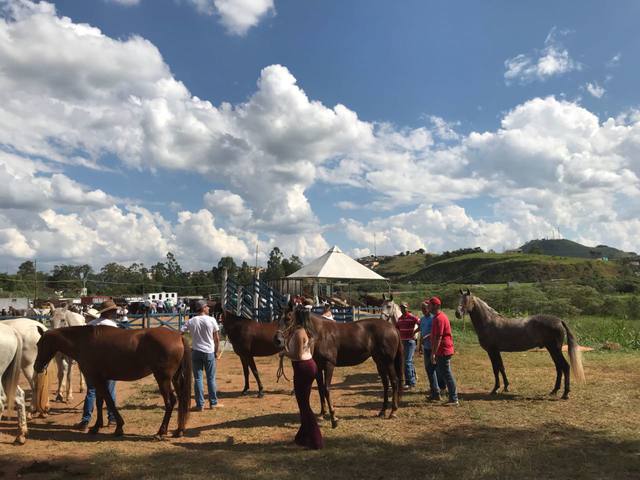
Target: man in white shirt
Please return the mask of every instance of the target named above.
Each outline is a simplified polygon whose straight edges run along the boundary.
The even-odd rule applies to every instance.
[[[118,309],[117,305],[111,300],[107,300],[101,304],[99,312],[92,308],[88,309],[84,316],[88,320],[87,325],[92,327],[97,326],[103,326],[118,327],[117,323],[113,320],[117,317]],[[81,421],[75,426],[82,432],[88,432],[89,424],[95,404],[96,395],[95,386],[91,385],[87,383],[87,390],[83,410],[83,415]],[[115,389],[115,381],[109,379],[106,386],[115,403],[116,398]],[[107,410],[108,418],[108,426],[115,425],[115,417],[109,409]]]
[[[202,411],[204,407],[204,399],[202,375],[203,368],[206,374],[210,408],[223,406],[218,403],[215,378],[216,372],[216,360],[220,359],[221,353],[219,349],[219,326],[215,319],[209,315],[209,306],[205,300],[199,300],[196,304],[197,315],[188,320],[182,327],[183,332],[188,330],[192,339],[192,359],[194,379],[194,394],[196,402],[195,411]]]

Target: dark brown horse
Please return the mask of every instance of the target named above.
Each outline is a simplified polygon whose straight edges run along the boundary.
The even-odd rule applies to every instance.
[[[455,315],[460,319],[465,313],[469,313],[480,344],[487,352],[492,364],[495,381],[494,387],[490,394],[495,394],[500,387],[499,372],[502,376],[504,385],[504,391],[508,391],[508,382],[500,352],[524,351],[534,348],[545,348],[549,351],[556,368],[556,383],[550,395],[556,395],[560,387],[563,374],[565,378],[564,392],[562,398],[567,400],[570,389],[570,366],[574,369],[574,373],[580,381],[584,381],[584,374],[579,347],[572,333],[566,323],[557,317],[549,315],[536,315],[523,319],[514,319],[503,317],[467,289],[465,293],[460,289],[461,298]],[[566,333],[570,362],[566,361],[562,352],[562,347]]]
[[[243,395],[247,395],[249,391],[249,367],[258,385],[258,398],[263,398],[264,390],[254,359],[255,356],[273,356],[281,350],[272,342],[278,330],[278,323],[261,323],[235,315],[230,312],[223,312],[219,304],[214,309],[214,314],[220,321],[228,338],[231,342],[235,353],[239,356],[242,364],[244,379]]]
[[[172,382],[177,394],[178,410],[178,428],[173,435],[181,437],[184,432],[189,414],[191,393],[192,369],[190,348],[180,333],[163,327],[134,330],[126,330],[105,326],[78,326],[61,328],[47,331],[38,341],[38,353],[34,366],[36,372],[41,373],[56,353],[61,352],[77,361],[88,383],[95,386],[97,399],[97,420],[89,433],[97,433],[103,425],[102,405],[104,400],[115,415],[117,424],[115,432],[116,436],[123,435],[123,420],[107,390],[107,380],[134,381],[153,373],[157,382],[165,404],[165,414],[156,438],[160,438],[167,434],[169,421],[176,402],[176,396],[172,390]]]
[[[403,350],[398,331],[392,324],[380,319],[366,319],[354,322],[340,323],[325,319],[317,314],[309,313],[315,331],[313,356],[318,368],[317,380],[321,401],[321,415],[326,415],[325,402],[326,398],[333,428],[337,427],[338,421],[331,398],[330,389],[333,373],[335,367],[359,365],[372,356],[384,387],[383,407],[377,416],[384,417],[389,405],[389,384],[392,388],[391,411],[389,418],[395,418],[398,407],[403,376]],[[275,341],[281,349],[284,345],[284,336],[279,331]]]

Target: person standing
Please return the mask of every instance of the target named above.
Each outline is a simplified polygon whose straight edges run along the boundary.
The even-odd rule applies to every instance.
[[[418,349],[419,354],[423,354],[424,364],[429,384],[429,391],[427,394],[427,401],[434,401],[440,400],[440,391],[446,388],[446,384],[442,378],[438,375],[436,365],[433,364],[431,360],[432,347],[431,342],[431,333],[433,317],[428,299],[420,304],[423,315],[420,320],[420,343]]]
[[[284,348],[280,353],[280,357],[286,356],[291,359],[294,376],[293,380],[296,399],[299,408],[301,425],[295,437],[295,444],[312,449],[321,449],[325,445],[314,413],[309,402],[312,385],[317,373],[317,366],[312,357],[314,338],[314,331],[309,314],[309,310],[297,307],[294,311],[294,328],[285,339]]]
[[[416,341],[414,336],[416,328],[420,322],[417,316],[413,315],[410,311],[407,303],[401,303],[400,307],[402,315],[397,319],[396,326],[399,331],[401,340],[403,344],[404,356],[405,382],[404,388],[409,389],[414,388],[416,384],[416,374],[413,359],[414,353],[416,349]]]
[[[189,331],[192,339],[192,360],[194,380],[194,394],[196,402],[195,411],[204,411],[204,396],[202,375],[203,369],[206,375],[210,408],[224,406],[218,402],[215,375],[216,377],[216,362],[222,356],[219,347],[219,327],[217,321],[209,315],[209,306],[205,300],[200,300],[195,303],[197,315],[186,321],[182,327],[182,331]]]
[[[90,308],[84,314],[88,326],[100,326],[119,327],[115,321],[118,313],[118,306],[111,300],[107,300],[100,305],[100,311]],[[75,427],[82,432],[87,433],[89,429],[89,423],[91,419],[96,400],[96,390],[94,385],[87,383],[87,389],[83,409],[83,415],[81,420]],[[107,380],[107,389],[115,404],[116,400],[115,380]],[[114,414],[107,406],[108,426],[114,425],[116,422]]]
[[[446,382],[449,399],[446,405],[451,406],[457,406],[459,405],[455,380],[451,368],[451,358],[454,354],[454,347],[450,322],[445,313],[441,311],[441,299],[435,296],[430,298],[429,302],[431,311],[433,318],[431,333],[432,344],[431,361],[436,367],[438,371],[438,375]]]

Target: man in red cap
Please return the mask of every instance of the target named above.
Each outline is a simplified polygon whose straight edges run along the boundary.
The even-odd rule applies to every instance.
[[[445,313],[441,311],[441,299],[435,296],[430,298],[429,302],[433,318],[431,334],[432,344],[431,362],[435,365],[438,371],[438,375],[446,381],[449,399],[446,405],[451,406],[458,406],[457,387],[451,369],[450,360],[454,353],[454,348],[450,322]],[[435,389],[439,388],[436,382]]]

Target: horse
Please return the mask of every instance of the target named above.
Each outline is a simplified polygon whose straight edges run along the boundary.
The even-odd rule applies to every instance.
[[[178,410],[178,427],[173,436],[179,437],[183,435],[188,420],[191,398],[192,365],[190,348],[184,337],[178,332],[163,327],[132,330],[119,329],[107,326],[74,326],[46,331],[38,343],[38,353],[34,367],[37,372],[42,372],[57,352],[61,352],[77,361],[81,370],[91,385],[95,385],[97,397],[97,420],[89,432],[96,434],[103,425],[102,405],[104,400],[116,418],[115,436],[122,436],[124,421],[107,389],[107,380],[131,381],[140,379],[153,373],[164,401],[165,414],[155,438],[160,439],[167,434],[169,421],[176,402],[176,395],[171,388],[172,384],[177,394]],[[37,381],[36,391],[40,392],[41,384]]]
[[[468,288],[465,293],[460,289],[460,298],[456,313],[456,318],[461,318],[465,313],[469,314],[481,346],[488,354],[492,364],[495,382],[491,395],[496,394],[500,386],[499,372],[502,376],[506,393],[509,385],[500,352],[523,351],[542,346],[547,349],[555,365],[556,371],[556,382],[550,395],[556,395],[560,388],[563,374],[565,379],[562,399],[567,399],[570,391],[570,368],[573,368],[577,379],[583,383],[585,379],[580,351],[576,340],[566,323],[556,316],[548,315],[534,315],[524,319],[515,319],[503,317],[477,296],[472,295]],[[570,363],[565,360],[562,349],[566,332]]]
[[[361,302],[366,306],[372,306],[379,307],[383,306],[383,305],[385,301],[385,295],[383,294],[382,298],[380,298],[373,296],[369,294],[366,294],[361,297]]]
[[[223,311],[219,303],[214,308],[214,314],[220,321],[228,338],[231,342],[235,353],[240,357],[244,376],[244,387],[241,395],[249,395],[249,367],[258,385],[258,398],[264,397],[264,389],[254,360],[254,356],[273,356],[281,350],[274,344],[273,339],[279,328],[277,323],[263,323],[237,316],[230,312]]]
[[[6,410],[12,411],[15,405],[17,411],[18,431],[14,443],[20,445],[24,444],[26,440],[26,436],[28,432],[26,419],[25,398],[24,392],[19,385],[19,377],[21,368],[23,347],[21,335],[12,327],[3,323],[2,322],[0,327],[0,420],[5,409],[5,398],[6,400]]]
[[[388,300],[383,293],[383,300],[380,305],[381,309],[380,318],[395,325],[398,320],[402,314],[401,310],[399,305],[395,303],[393,299],[393,295],[390,295]]]
[[[73,398],[72,389],[72,377],[73,359],[64,356],[60,353],[56,358],[58,382],[58,387],[56,392],[55,401],[68,403]],[[64,327],[85,325],[85,318],[80,314],[70,311],[65,307],[55,308],[53,304],[49,303],[51,314],[51,325],[53,329]],[[83,392],[84,388],[84,378],[80,372],[80,381],[79,392]]]
[[[30,409],[31,414],[38,410],[40,411],[47,410],[47,405],[37,407],[35,393],[35,383],[34,364],[37,354],[37,344],[40,338],[48,328],[37,321],[26,318],[19,318],[4,321],[3,324],[13,327],[21,337],[22,341],[22,352],[21,369],[30,386],[32,394]]]
[[[334,367],[351,366],[360,364],[372,357],[375,363],[384,388],[384,398],[382,408],[378,415],[385,418],[389,403],[389,383],[392,389],[391,412],[389,418],[396,418],[403,378],[403,349],[398,330],[393,325],[378,318],[368,319],[347,323],[339,323],[328,320],[319,315],[309,312],[309,316],[315,332],[314,339],[313,358],[318,368],[317,380],[321,402],[321,416],[326,415],[325,398],[330,414],[332,428],[336,428],[339,420],[335,413],[335,408],[331,400],[330,389]],[[274,340],[280,350],[285,344],[283,331],[278,331]],[[287,315],[291,318],[294,308],[303,308],[290,305]]]

